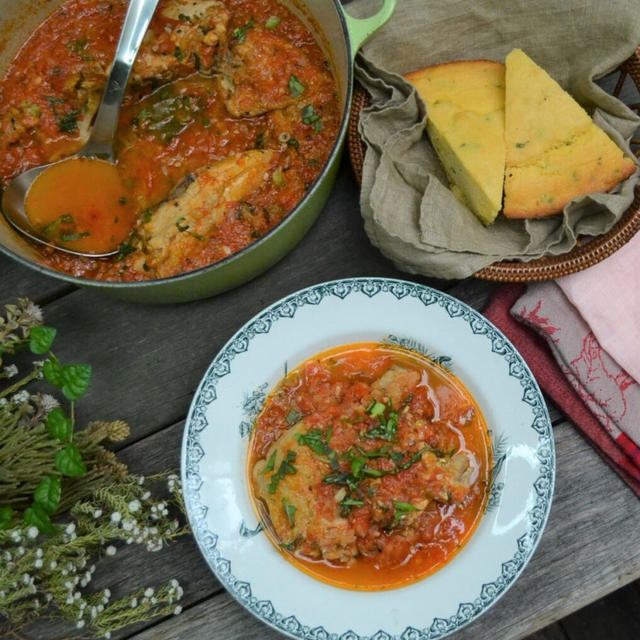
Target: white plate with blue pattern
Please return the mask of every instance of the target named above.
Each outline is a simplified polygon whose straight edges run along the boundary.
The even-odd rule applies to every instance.
[[[429,640],[446,636],[475,619],[499,599],[525,568],[542,534],[550,508],[554,482],[555,456],[549,415],[537,383],[517,350],[485,317],[462,302],[429,287],[392,279],[356,278],[315,285],[280,300],[246,323],[217,354],[197,389],[186,422],[182,453],[182,477],[188,516],[200,550],[220,582],[248,611],[287,636],[309,640]],[[249,433],[266,395],[287,372],[311,356],[337,345],[369,341],[391,341],[450,360],[447,364],[477,399],[492,433],[494,463],[490,502],[479,526],[462,550],[445,567],[417,583],[391,590],[367,592],[346,590],[326,584],[294,568],[267,539],[256,517],[248,492],[246,464]]]

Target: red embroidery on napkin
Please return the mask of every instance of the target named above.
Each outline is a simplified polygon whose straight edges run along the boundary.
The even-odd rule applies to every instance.
[[[600,405],[607,416],[607,423],[610,419],[617,423],[627,413],[627,400],[624,391],[635,382],[624,370],[620,369],[616,372],[609,372],[602,358],[602,349],[593,333],[589,332],[584,338],[579,356],[570,363],[579,378],[583,380],[584,386],[590,386],[595,401]]]
[[[551,324],[548,317],[541,316],[539,312],[542,306],[543,300],[538,300],[533,310],[527,311],[526,307],[523,307],[519,314],[525,319],[535,326],[536,326],[542,331],[549,335],[553,342],[558,342],[560,336],[553,338],[552,336],[560,330],[560,328]]]

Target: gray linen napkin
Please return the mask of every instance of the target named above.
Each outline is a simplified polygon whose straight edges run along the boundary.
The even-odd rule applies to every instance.
[[[584,0],[399,0],[395,13],[387,25],[366,44],[357,59],[356,78],[372,95],[372,106],[361,115],[359,130],[366,145],[360,204],[366,232],[373,243],[403,271],[441,278],[463,278],[500,259],[529,259],[565,253],[574,246],[578,235],[597,235],[607,232],[631,204],[640,171],[608,193],[580,197],[565,207],[564,213],[537,220],[509,220],[501,216],[488,229],[452,194],[439,161],[424,131],[426,118],[425,105],[401,74],[424,66],[459,59],[490,59],[502,61],[513,47],[521,48],[546,70],[592,114],[595,121],[631,156],[626,142],[640,124],[640,118],[592,81],[613,70],[631,55],[640,41],[640,7],[637,0],[611,0],[606,3]],[[348,4],[348,12],[357,17],[371,14],[380,3],[374,0],[356,0]]]

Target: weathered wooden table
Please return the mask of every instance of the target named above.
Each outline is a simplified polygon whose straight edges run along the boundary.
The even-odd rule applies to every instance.
[[[300,288],[326,280],[351,276],[385,276],[409,279],[440,288],[481,310],[497,286],[473,279],[452,283],[411,277],[399,272],[369,244],[360,219],[357,189],[349,166],[345,159],[337,184],[323,213],[297,248],[267,273],[240,288],[214,298],[181,305],[147,306],[123,302],[40,275],[0,254],[0,304],[25,295],[43,306],[46,322],[58,328],[55,353],[66,362],[88,362],[94,367],[90,392],[78,404],[79,425],[90,419],[126,419],[133,431],[119,454],[134,472],[146,474],[178,466],[183,423],[194,390],[215,353],[237,329],[263,307]],[[640,576],[640,548],[636,538],[640,527],[640,502],[555,408],[550,406],[557,450],[556,492],[547,528],[529,565],[507,594],[489,611],[452,638],[509,640],[523,637]],[[185,589],[183,613],[147,628],[118,635],[143,640],[247,639],[281,637],[238,605],[217,582],[202,559],[191,536],[185,536],[168,549],[153,555],[127,547],[99,567],[95,586],[135,587],[177,578]]]

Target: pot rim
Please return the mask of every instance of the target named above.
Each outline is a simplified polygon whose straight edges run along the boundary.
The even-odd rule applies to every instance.
[[[349,122],[349,115],[353,94],[353,82],[354,76],[352,42],[351,37],[342,8],[338,0],[332,0],[341,27],[346,49],[348,63],[345,90],[345,101],[340,126],[329,155],[321,171],[303,197],[287,215],[264,235],[244,247],[240,250],[218,261],[193,270],[171,276],[139,281],[111,281],[75,276],[32,261],[14,252],[0,243],[0,251],[21,264],[40,273],[80,286],[112,290],[148,289],[172,283],[172,284],[198,277],[206,273],[211,273],[241,259],[271,239],[295,216],[300,215],[306,204],[314,195],[330,169],[339,159]],[[323,36],[317,25],[313,25],[316,35]],[[329,54],[334,53],[329,47]]]

